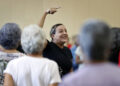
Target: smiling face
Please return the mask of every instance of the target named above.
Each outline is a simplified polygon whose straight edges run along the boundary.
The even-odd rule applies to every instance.
[[[64,25],[61,25],[57,27],[56,28],[55,34],[52,34],[52,36],[53,42],[61,44],[63,44],[68,41],[68,36],[67,31]]]

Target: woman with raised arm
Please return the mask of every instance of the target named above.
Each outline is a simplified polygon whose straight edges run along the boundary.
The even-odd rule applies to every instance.
[[[59,71],[61,75],[61,77],[66,74],[72,71],[72,55],[70,50],[66,47],[63,45],[67,42],[68,38],[67,30],[66,27],[62,24],[61,23],[53,25],[50,32],[50,36],[52,40],[51,42],[47,41],[47,45],[43,52],[43,56],[52,60],[56,61],[59,67]],[[59,8],[52,8],[48,10],[43,14],[43,15],[40,21],[39,25],[42,29],[43,26],[47,15],[52,14],[53,14],[58,11],[56,10]]]

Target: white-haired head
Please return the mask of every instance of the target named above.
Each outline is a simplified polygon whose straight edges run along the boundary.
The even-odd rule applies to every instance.
[[[25,27],[22,33],[21,40],[22,47],[25,52],[25,53],[30,54],[38,54],[42,52],[45,46],[46,37],[44,33],[40,27],[36,25],[30,25],[26,27]]]

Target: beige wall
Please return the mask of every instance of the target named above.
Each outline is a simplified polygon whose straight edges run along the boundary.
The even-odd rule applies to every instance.
[[[52,25],[58,23],[63,23],[66,27],[70,36],[70,37],[75,34],[78,33],[78,29],[84,21],[90,18],[96,18],[101,19],[106,21],[112,26],[116,26],[120,27],[120,4],[119,6],[120,0],[0,0],[0,27],[7,22],[15,22],[20,25],[21,28],[29,24],[33,24],[38,23],[38,22],[44,11],[48,8],[52,7],[61,6],[62,8],[58,10],[58,11],[56,14],[47,16],[47,17],[44,28],[46,32],[47,37],[49,37],[49,31]]]

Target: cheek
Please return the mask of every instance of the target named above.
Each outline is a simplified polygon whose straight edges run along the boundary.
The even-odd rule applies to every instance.
[[[54,38],[60,38],[61,34],[57,33],[54,35]]]
[[[58,35],[54,35],[53,38],[55,40],[59,40],[60,38],[61,37],[57,34]]]

